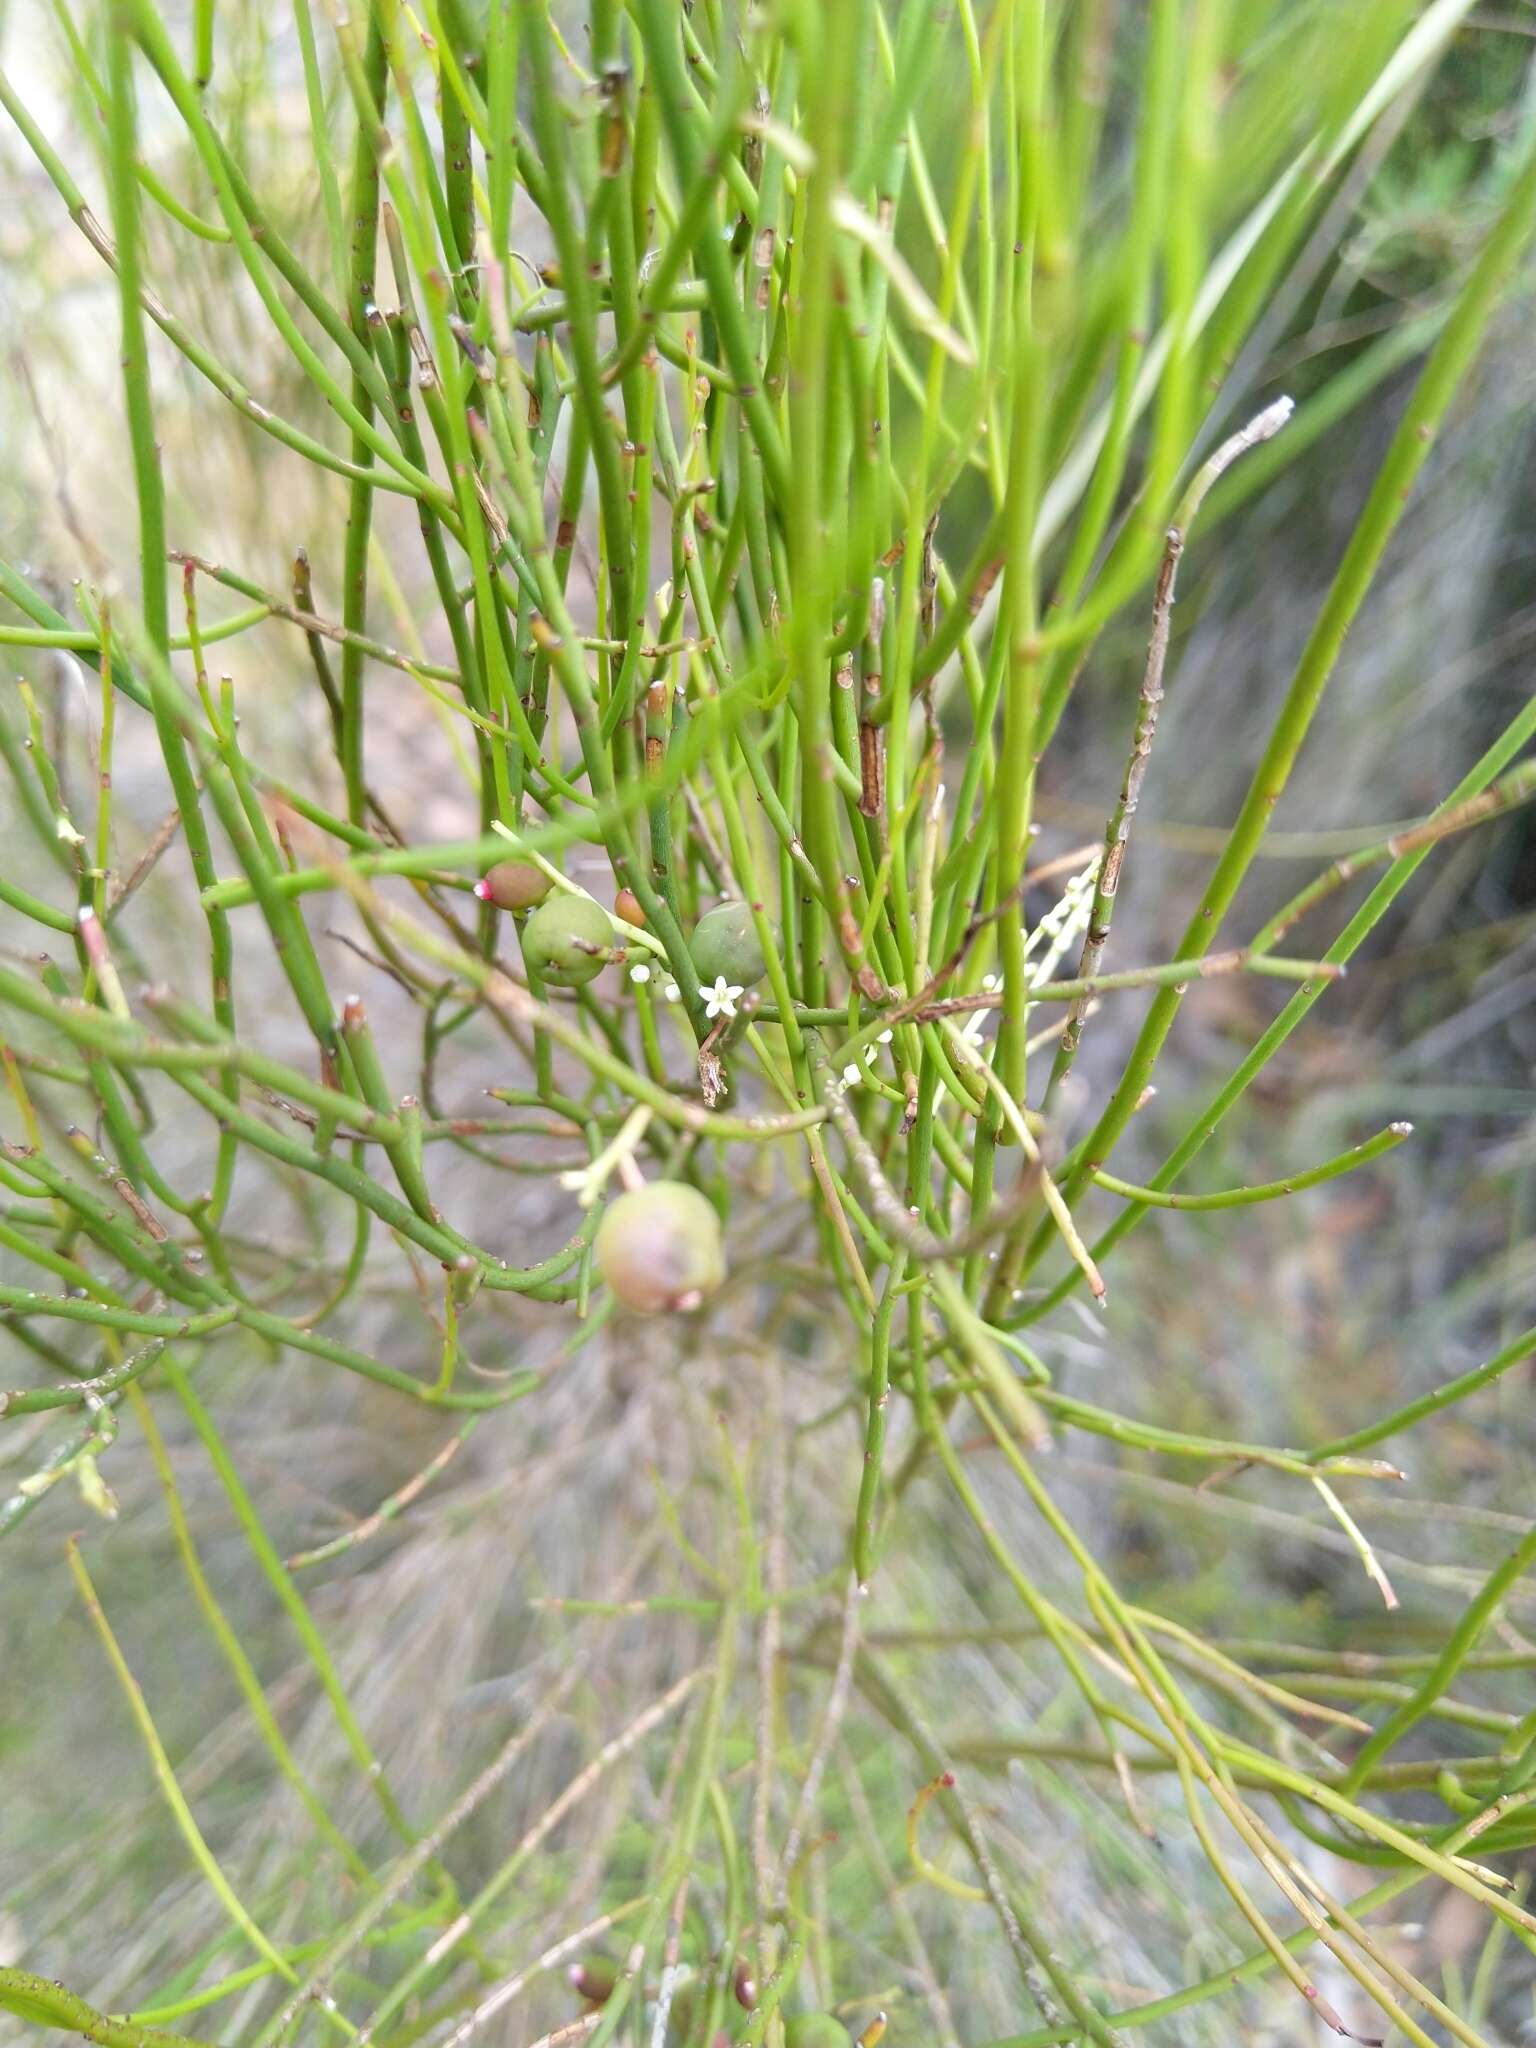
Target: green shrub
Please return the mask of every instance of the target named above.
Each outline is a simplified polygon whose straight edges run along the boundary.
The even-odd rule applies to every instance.
[[[0,1430],[56,1414],[0,1508],[0,1539],[77,1495],[106,1521],[148,1481],[289,1835],[242,1847],[187,1764],[198,1723],[172,1648],[134,1657],[134,1601],[96,1595],[110,1530],[35,1568],[52,1602],[68,1577],[130,1716],[194,1894],[94,1938],[110,2019],[47,1974],[0,1966],[0,2008],[125,2048],[176,2038],[461,2043],[529,1988],[539,2023],[601,2041],[831,2038],[914,2040],[1111,2043],[1167,2018],[1226,2040],[1266,1975],[1340,2032],[1315,1955],[1409,2038],[1477,2041],[1486,1998],[1416,1977],[1377,1911],[1431,1878],[1527,1950],[1536,1926],[1509,1874],[1536,1837],[1536,1723],[1450,1695],[1536,1555],[1530,1529],[1400,1661],[1292,1651],[1225,1592],[1207,1630],[1124,1591],[1046,1452],[1072,1432],[1212,1482],[1255,1470],[1331,1517],[1390,1607],[1397,1596],[1343,1494],[1401,1476],[1378,1452],[1528,1358],[1531,1332],[1432,1394],[1338,1417],[1304,1450],[1079,1397],[1046,1358],[1153,1211],[1226,1211],[1397,1168],[1402,1122],[1224,1189],[1193,1186],[1196,1158],[1438,848],[1536,790],[1531,701],[1421,822],[1326,866],[1261,923],[1238,901],[1380,563],[1536,229],[1536,164],[1514,68],[1478,78],[1486,130],[1447,140],[1431,82],[1462,61],[1470,3],[1111,0],[629,0],[428,0],[285,15],[198,0],[187,24],[143,0],[58,9],[73,101],[0,80],[4,109],[68,222],[116,273],[120,322],[88,333],[92,365],[118,361],[139,565],[118,555],[109,496],[71,559],[0,566],[1,635],[28,677],[0,717],[20,854],[0,874],[8,1109],[0,1303],[16,1364]],[[564,1636],[525,1654],[544,1703],[427,1813],[389,1670],[343,1671],[299,1581],[409,1515],[474,1428],[502,1495],[533,1494],[540,1417],[615,1308],[605,1274],[633,1306],[698,1315],[613,1330],[630,1384],[665,1381],[691,1489],[634,1548],[590,1417],[557,1460],[612,1598],[580,1582],[554,1606],[652,1646],[620,1714]],[[1187,549],[1217,575],[1241,505],[1300,458],[1364,499],[1282,701],[1206,744],[1257,763],[1171,957],[1143,962],[1110,931],[1172,670],[1174,587]],[[243,1388],[318,1374],[323,1414],[364,1396],[453,1428],[333,1540],[283,1561],[283,1486],[251,1469]],[[1409,237],[1404,295],[1289,399],[1254,370],[1337,256],[1423,92],[1442,204],[1477,232]],[[1277,994],[1146,1181],[1110,1170],[1184,1006],[1225,976]],[[1108,829],[1091,849],[1032,850],[1085,669],[1126,618],[1149,622],[1145,664],[1091,789]],[[1093,1818],[1094,1913],[1078,1915],[974,1784],[1005,1768],[1037,1768]],[[984,1729],[932,1728],[906,1653],[962,1650],[939,1591],[955,1543],[986,1603]],[[551,1716],[581,1713],[585,1753],[510,1835],[481,1812]],[[1173,1842],[1210,1940],[1120,1946],[1160,1885],[1147,1837]],[[335,1749],[322,1770],[276,1708],[275,1618],[296,1635]],[[1370,480],[1336,477],[1329,436],[1395,392],[1396,422]],[[263,483],[250,500],[185,484],[231,417]],[[245,1546],[232,1569],[176,1472],[197,1449]],[[613,1251],[647,1181],[693,1239]],[[67,657],[93,708],[88,784],[53,711]],[[1028,1731],[995,1710],[1021,1636],[1046,1692]],[[565,1970],[601,1938],[623,1959],[584,2004]],[[532,1329],[557,1334],[540,1368],[504,1362]],[[400,1755],[365,1732],[364,1684]],[[1079,1779],[1124,1792],[1114,1824]],[[650,1590],[662,1550],[688,1590]]]

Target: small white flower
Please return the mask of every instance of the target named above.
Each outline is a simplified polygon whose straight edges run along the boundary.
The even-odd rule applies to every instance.
[[[983,976],[981,982],[981,990],[985,993],[996,993],[1001,987],[1001,979],[996,973],[990,973]]]
[[[843,1068],[842,1079],[842,1084],[844,1091],[857,1086],[862,1078],[862,1073],[858,1065],[851,1063]]]
[[[678,985],[675,981],[670,981],[665,984],[663,992],[665,999],[670,1002],[677,1002],[680,997],[680,991]]]
[[[630,969],[629,977],[632,983],[643,984],[649,982],[651,975],[651,968],[646,964],[642,962],[633,965]]]
[[[872,1064],[878,1056],[878,1045],[872,1042],[863,1049],[863,1058],[866,1064]]]
[[[1026,954],[1032,955],[1042,941],[1046,942],[1044,952],[1031,969],[1029,978],[1032,983],[1048,980],[1066,955],[1081,937],[1089,923],[1102,856],[1097,853],[1084,869],[1069,881],[1060,900],[1041,917],[1025,941]]]
[[[876,1042],[877,1044],[882,1045],[891,1043],[893,1038],[893,1031],[888,1028],[879,1033]]]
[[[985,1011],[976,1011],[969,1017],[961,1032],[961,1037],[969,1044],[978,1046],[983,1043],[988,1017]]]
[[[704,990],[707,1018],[719,1016],[732,1019],[737,1014],[736,1001],[745,993],[742,985],[729,985],[722,974],[717,979],[711,988]]]

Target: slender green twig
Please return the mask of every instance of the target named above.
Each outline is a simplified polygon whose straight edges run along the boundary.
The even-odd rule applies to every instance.
[[[103,2014],[60,1984],[11,1966],[0,1967],[0,2006],[32,2024],[70,2032],[103,2048],[209,2048],[206,2044],[185,2036]]]

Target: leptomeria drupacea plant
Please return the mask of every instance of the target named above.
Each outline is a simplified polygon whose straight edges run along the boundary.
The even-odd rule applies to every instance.
[[[1275,1710],[1359,1726],[1120,1596],[1042,1479],[1036,1460],[1058,1429],[1082,1431],[1216,1472],[1260,1465],[1315,1489],[1387,1583],[1331,1481],[1399,1476],[1359,1453],[1468,1396],[1530,1349],[1314,1451],[1179,1432],[1076,1398],[1020,1333],[1086,1284],[1152,1208],[1276,1200],[1389,1152],[1402,1123],[1252,1186],[1189,1195],[1184,1170],[1442,839],[1472,829],[1533,792],[1528,705],[1425,821],[1313,879],[1246,941],[1232,941],[1236,899],[1429,448],[1536,226],[1536,160],[1523,140],[1471,265],[1445,282],[1428,350],[1241,807],[1172,960],[1104,967],[1169,663],[1174,575],[1223,510],[1313,441],[1306,408],[1233,384],[1231,369],[1306,260],[1332,181],[1438,60],[1470,9],[389,1],[295,22],[320,202],[314,220],[283,219],[220,102],[219,40],[243,11],[199,1],[190,43],[146,0],[64,14],[101,161],[62,159],[47,121],[9,84],[2,100],[63,208],[119,279],[123,417],[140,526],[138,578],[83,562],[0,569],[1,640],[40,664],[7,743],[33,856],[0,890],[34,956],[0,964],[14,1121],[0,1239],[23,1274],[0,1288],[32,1379],[0,1399],[4,1418],[78,1410],[0,1510],[1,1535],[74,1476],[86,1502],[180,1402],[404,1840],[397,1861],[353,1874],[370,1902],[325,1914],[286,1949],[243,1904],[198,1828],[80,1558],[86,1597],[189,1852],[271,1990],[252,2037],[267,2048],[309,2013],[336,2032],[413,2040],[422,2010],[458,2038],[541,1835],[465,1899],[436,1859],[474,1799],[413,1840],[196,1380],[243,1337],[464,1418],[537,1397],[542,1375],[474,1371],[478,1321],[495,1295],[585,1323],[613,1311],[714,1311],[724,1200],[768,1155],[806,1198],[827,1312],[841,1317],[853,1587],[876,1586],[918,1468],[936,1468],[974,1524],[982,1555],[1047,1641],[1138,1821],[1136,1778],[1175,1775],[1189,1825],[1257,1945],[1237,1973],[1284,1975],[1345,2032],[1296,1955],[1320,1943],[1409,2038],[1478,2038],[1360,1917],[1429,1874],[1528,1940],[1535,1921],[1497,1867],[1531,1840],[1532,1731],[1522,1722],[1448,1780],[1395,1778],[1391,1752],[1436,1706],[1531,1556],[1528,1539],[1347,1770]],[[721,1845],[712,1919],[723,1956],[750,1937],[760,1962],[754,2042],[864,1987],[826,1981],[830,1948],[801,1859],[776,1883],[768,1832],[793,1809],[785,1843],[805,1838],[853,1694],[895,1723],[922,1784],[946,1761],[860,1640],[851,1592],[831,1652],[832,1676],[798,1792],[775,1735],[783,1584],[748,1503],[729,1539],[739,1577],[707,1566],[708,1666],[640,1711],[567,1789],[572,1804],[686,1702],[673,1823],[624,1905],[633,1957],[584,2038],[667,2024],[663,1964],[708,1825]],[[1230,1968],[1111,2016],[1113,1973],[1064,1936],[990,1843],[975,1806],[947,1783],[934,1795],[979,1882],[915,1864],[938,1905],[993,1913],[1032,2042],[1115,2037],[1217,1995]],[[157,445],[177,355],[288,472],[314,471],[323,518],[280,572],[199,553]],[[1128,752],[1105,764],[1103,849],[1033,863],[1035,794],[1060,722],[1101,635],[1127,609],[1151,616]],[[1296,985],[1148,1185],[1107,1163],[1145,1097],[1180,1006],[1197,983],[1255,973]],[[224,362],[158,275],[214,248],[279,347],[287,409],[256,396],[269,359]],[[513,1265],[440,1165],[504,1150],[550,1181],[551,1250]],[[413,837],[395,821],[412,790],[383,741],[380,693],[400,690],[445,733],[462,837]],[[243,1178],[302,1189],[321,1228],[313,1267],[275,1295],[232,1224]],[[95,691],[95,810],[73,812],[36,706],[51,655],[74,655]],[[306,899],[351,905],[369,967],[401,992],[424,1047],[376,1041],[366,999],[340,1003]],[[960,1429],[980,1427],[1078,1581],[1070,1610],[1022,1560],[967,1470]],[[313,679],[297,780],[277,753],[244,636],[282,622]],[[1067,1128],[1063,1088],[1094,1007],[1147,989],[1150,1004],[1090,1124]],[[111,781],[124,726],[152,723],[175,820],[129,865]],[[435,1275],[418,1328],[393,1358],[353,1340],[352,1316],[386,1258]],[[724,1741],[738,1625],[757,1630],[761,1689],[749,1847]],[[455,1116],[442,1105],[456,1044],[494,1032],[508,1116]],[[1283,1824],[1355,1849],[1385,1873],[1346,1908],[1300,1869]],[[202,920],[169,988],[141,883],[178,865]],[[274,1051],[262,1000],[247,994],[244,932],[271,940],[304,1054]],[[211,1134],[207,1184],[184,1181],[149,1114],[148,1081]],[[1381,871],[1318,958],[1275,951],[1354,871]],[[288,1752],[247,1663],[238,1674],[277,1768],[301,1787],[325,1852],[355,1857]],[[26,2018],[88,2031],[101,2021],[55,1987],[0,1970],[0,2002]],[[374,1927],[434,1929],[420,1955],[369,1975],[360,1955]],[[1092,1242],[1078,1214],[1096,1186],[1125,1204]],[[752,1273],[751,1224],[724,1218],[725,1262]],[[1391,1803],[1404,1782],[1440,1798],[1439,1816],[1405,1820]],[[75,618],[49,595],[60,572],[84,571]],[[694,2033],[721,2024],[724,1979],[696,2004]],[[138,2002],[159,2020],[197,2009],[181,1991]],[[1237,1733],[1197,1687],[1236,1687]],[[113,2023],[123,2048],[148,2048],[135,2023]]]

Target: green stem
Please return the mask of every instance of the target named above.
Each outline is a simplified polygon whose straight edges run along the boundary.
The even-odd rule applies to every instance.
[[[0,2007],[34,2025],[70,2032],[103,2048],[211,2048],[209,2044],[190,2037],[103,2014],[60,1984],[11,1966],[0,1966]]]

